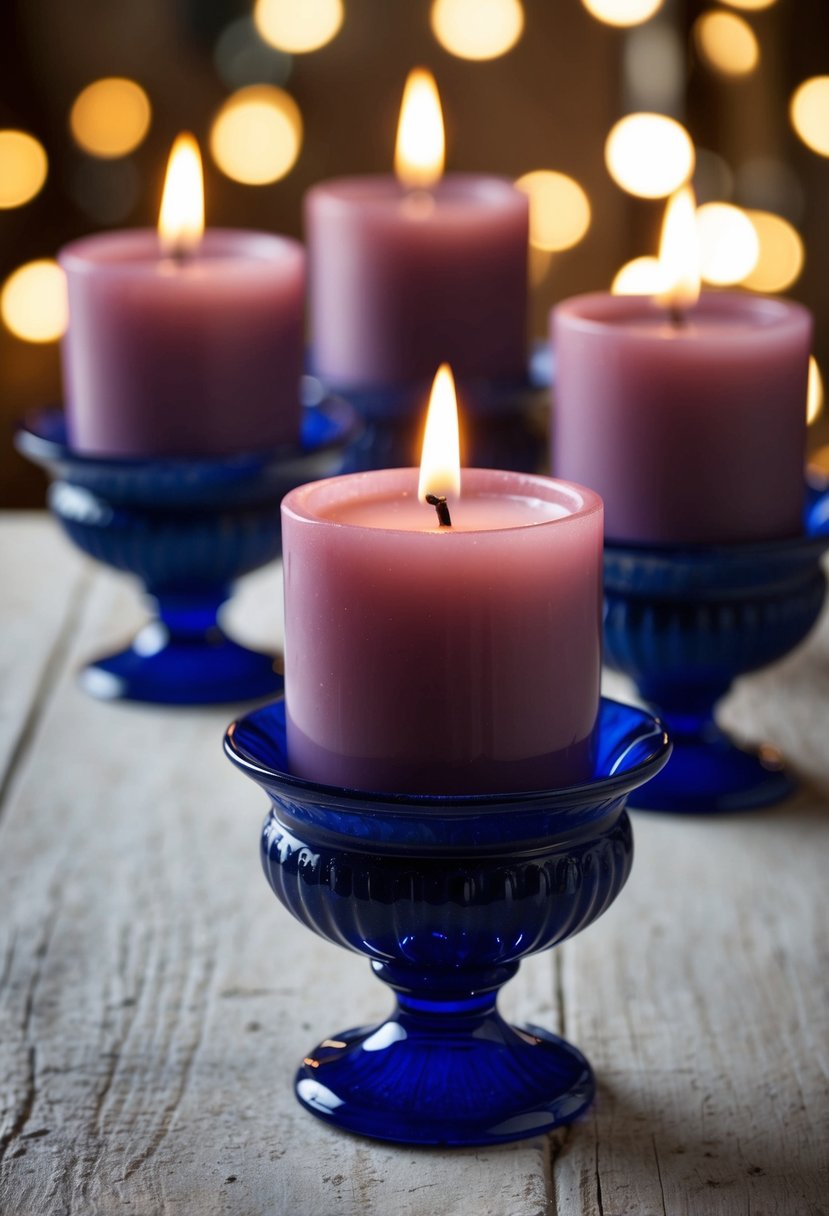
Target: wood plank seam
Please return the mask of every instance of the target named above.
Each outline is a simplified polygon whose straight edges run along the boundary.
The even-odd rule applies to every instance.
[[[559,1209],[555,1181],[556,1163],[565,1151],[572,1132],[573,1125],[569,1124],[550,1133],[546,1138],[546,1149],[543,1160],[544,1168],[544,1178],[547,1194],[547,1208],[551,1216],[558,1216]],[[562,1037],[566,1039],[566,1012],[563,970],[564,946],[559,944],[552,952],[552,969],[553,1003],[556,1010],[558,1022],[557,1030]]]
[[[29,708],[23,719],[20,731],[11,750],[5,772],[0,780],[0,819],[3,813],[14,778],[27,756],[38,727],[56,689],[57,679],[70,651],[72,639],[90,591],[94,576],[94,568],[85,565],[67,600],[67,609],[60,627],[45,659]]]
[[[604,1212],[599,1154],[600,1142],[595,1119],[594,1121],[595,1143],[595,1169],[596,1191],[596,1199],[598,1216],[604,1216]]]
[[[663,1216],[667,1216],[667,1212],[664,1189],[655,1135],[651,1136],[655,1162],[662,1203]]]

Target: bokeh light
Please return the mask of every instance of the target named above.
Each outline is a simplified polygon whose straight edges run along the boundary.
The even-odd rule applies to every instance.
[[[104,158],[123,157],[133,151],[145,138],[150,125],[152,111],[147,95],[140,85],[128,78],[110,77],[97,80],[86,87],[76,98],[71,108],[69,122],[72,135],[81,148],[92,155]]]
[[[435,37],[444,49],[461,58],[478,61],[496,58],[508,52],[520,38],[524,27],[524,12],[520,0],[433,0],[431,11],[431,26]]]
[[[733,8],[753,12],[763,10],[771,7],[777,0],[722,0],[722,2],[729,5]]]
[[[68,320],[68,306],[65,276],[56,261],[49,259],[42,259],[23,264],[7,278],[0,292],[0,315],[7,327],[15,336],[32,343],[47,343],[59,339],[65,331]]]
[[[612,295],[636,295],[657,296],[663,289],[664,273],[658,258],[651,256],[642,256],[633,259],[621,267],[614,277],[611,288]]]
[[[263,185],[282,179],[295,164],[302,144],[302,118],[298,107],[291,96],[277,86],[259,85],[240,89],[226,100],[214,119],[210,134],[210,151],[219,169],[233,180],[248,185]]]
[[[663,0],[582,0],[583,7],[593,16],[604,23],[619,27],[630,27],[648,20],[656,14],[662,6]]]
[[[255,25],[263,39],[279,50],[290,53],[308,53],[319,49],[331,41],[340,30],[344,17],[343,0],[257,0],[253,13]]]
[[[530,244],[538,249],[553,252],[571,248],[580,242],[590,226],[591,210],[588,196],[578,182],[563,173],[547,170],[535,170],[524,175],[516,181],[516,186],[528,195],[530,210]]]
[[[719,286],[733,285],[746,279],[757,264],[760,246],[757,232],[749,216],[740,208],[724,203],[708,203],[698,208],[697,213],[701,277],[707,283]]]
[[[48,159],[42,144],[32,136],[20,130],[5,129],[0,131],[0,209],[10,209],[24,205],[37,195],[45,182],[48,170]]]
[[[635,113],[622,118],[610,131],[605,146],[605,160],[610,175],[621,188],[638,197],[653,198],[666,197],[684,184],[692,174],[694,167],[694,149],[689,135],[681,124],[666,116],[652,113]]]
[[[760,58],[760,49],[756,36],[747,22],[735,13],[713,11],[702,14],[694,23],[693,34],[697,49],[703,61],[713,70],[729,76],[742,76],[750,74],[758,65]]]
[[[797,230],[785,219],[771,212],[750,210],[747,214],[757,233],[759,244],[759,255],[755,267],[742,281],[744,286],[760,292],[774,293],[787,290],[798,278],[803,268],[805,257],[804,244]]]
[[[794,129],[803,142],[813,151],[823,156],[829,156],[829,76],[812,77],[802,83],[793,94],[790,104],[790,116]]]
[[[807,395],[807,426],[815,422],[822,412],[825,398],[823,380],[819,366],[814,356],[810,356]]]

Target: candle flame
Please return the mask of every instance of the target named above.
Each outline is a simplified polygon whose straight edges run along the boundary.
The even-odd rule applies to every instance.
[[[445,135],[440,100],[434,77],[427,69],[417,68],[411,71],[407,79],[402,100],[395,151],[395,171],[399,181],[409,189],[428,189],[438,182],[443,173],[445,154]]]
[[[168,163],[158,223],[159,236],[165,253],[174,256],[180,256],[192,252],[199,244],[204,228],[204,197],[202,164],[198,144],[193,136],[185,133],[179,136],[173,144]]]
[[[658,303],[671,309],[679,311],[692,307],[700,296],[700,261],[696,217],[696,203],[694,193],[690,186],[686,186],[672,194],[667,206],[662,230],[659,253],[660,273],[663,286],[655,298]]]
[[[423,443],[418,490],[418,500],[425,502],[428,494],[456,500],[460,495],[460,469],[459,432],[456,393],[452,373],[448,364],[442,364],[437,371],[431,391]]]

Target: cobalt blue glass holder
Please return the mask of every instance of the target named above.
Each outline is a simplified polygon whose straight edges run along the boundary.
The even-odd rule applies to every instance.
[[[84,456],[68,447],[63,412],[53,408],[35,411],[16,434],[16,445],[23,455],[45,468],[51,480],[48,495],[50,509],[72,541],[95,560],[137,576],[143,583],[153,617],[124,649],[91,662],[81,672],[81,684],[89,694],[103,698],[174,704],[202,704],[258,699],[281,692],[282,679],[273,656],[244,647],[222,631],[217,614],[230,595],[233,580],[281,556],[280,501],[287,491],[301,483],[341,472],[344,448],[356,431],[355,416],[348,404],[331,400],[303,410],[301,438],[298,444],[233,455],[198,458],[117,458]]]
[[[550,368],[542,353],[533,350],[525,377],[513,381],[475,380],[458,382],[459,403],[466,423],[464,431],[464,464],[470,467],[497,468],[525,472],[541,472],[548,460],[548,403]],[[328,392],[349,401],[364,423],[348,450],[349,471],[365,471],[382,468],[405,467],[418,463],[431,382],[409,383],[372,388],[325,384],[311,375],[321,396]]]
[[[661,724],[644,711],[605,700],[601,706],[594,777],[584,784],[556,790],[474,796],[391,795],[332,788],[291,776],[286,758],[284,702],[279,700],[230,725],[224,747],[232,762],[266,791],[272,803],[260,840],[264,872],[275,894],[296,919],[323,938],[369,957],[374,973],[394,990],[397,1008],[380,1024],[332,1034],[306,1055],[295,1078],[295,1096],[308,1111],[340,1129],[382,1140],[417,1145],[483,1145],[541,1134],[580,1115],[593,1100],[594,1080],[589,1063],[574,1046],[538,1026],[511,1027],[496,1010],[497,991],[516,973],[521,958],[557,944],[592,923],[615,900],[630,872],[633,845],[630,822],[624,808],[627,794],[660,771],[671,749]]]
[[[633,679],[640,694],[666,722],[674,747],[670,761],[659,775],[631,798],[631,805],[639,809],[702,813],[720,813],[753,809],[780,801],[796,787],[772,741],[752,749],[736,745],[716,724],[713,711],[736,677],[763,667],[786,655],[806,637],[819,616],[827,587],[820,559],[829,545],[829,520],[821,536],[821,502],[814,500],[807,512],[807,535],[770,543],[672,548],[605,543],[605,663]]]

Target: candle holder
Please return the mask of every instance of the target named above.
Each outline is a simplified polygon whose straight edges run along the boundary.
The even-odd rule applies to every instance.
[[[277,897],[300,922],[324,938],[369,957],[374,973],[396,992],[397,1008],[383,1023],[331,1035],[306,1056],[295,1078],[296,1097],[307,1110],[341,1129],[400,1144],[489,1145],[539,1134],[576,1117],[589,1105],[595,1091],[591,1067],[577,1048],[539,1027],[514,1028],[496,1012],[497,990],[516,973],[521,958],[557,944],[595,920],[613,901],[628,877],[632,858],[631,826],[623,805],[629,792],[659,772],[671,748],[661,725],[644,711],[603,700],[597,736],[596,777],[586,784],[558,790],[476,796],[385,795],[318,785],[290,775],[286,761],[284,701],[277,701],[232,724],[224,748],[234,764],[268,793],[272,805],[261,836],[263,870]]]
[[[546,465],[548,453],[548,396],[551,371],[548,361],[539,349],[533,349],[525,378],[513,381],[459,380],[457,386],[459,403],[468,421],[464,462],[469,467],[498,468],[521,472],[539,472]],[[329,392],[350,402],[364,424],[349,449],[349,472],[410,466],[420,448],[426,404],[429,398],[430,382],[386,386],[379,388],[359,388],[329,385],[312,375],[320,398]]]
[[[605,543],[605,662],[633,679],[643,699],[654,705],[670,731],[674,747],[670,762],[659,776],[630,801],[636,808],[683,812],[730,812],[760,807],[782,800],[796,787],[792,778],[783,768],[779,751],[766,744],[753,750],[737,746],[716,724],[713,710],[737,676],[760,668],[784,656],[806,637],[820,613],[826,586],[820,560],[829,543],[828,533],[769,543],[673,549]],[[814,503],[807,519],[819,519],[819,504]]]
[[[70,539],[83,551],[102,563],[138,576],[148,596],[152,619],[122,651],[93,660],[81,673],[81,686],[94,697],[172,704],[202,704],[263,698],[281,691],[282,681],[273,656],[246,648],[223,633],[217,617],[235,579],[276,559],[281,553],[280,502],[287,491],[304,482],[336,474],[343,469],[343,448],[357,431],[354,413],[345,402],[331,400],[303,411],[301,440],[295,445],[240,454],[199,458],[116,458],[84,456],[67,445],[64,416],[59,409],[36,410],[15,435],[19,451],[50,474],[48,505]]]

